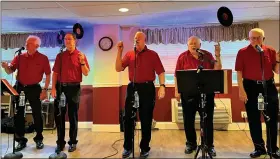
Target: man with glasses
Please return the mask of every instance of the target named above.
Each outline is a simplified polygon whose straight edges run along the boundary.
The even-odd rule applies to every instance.
[[[53,98],[55,98],[54,104],[56,109],[54,110],[55,116],[55,120],[57,128],[57,132],[58,137],[57,142],[57,146],[55,150],[57,152],[61,151],[64,149],[66,142],[64,139],[65,137],[65,119],[66,109],[68,109],[68,114],[70,125],[69,136],[70,140],[68,142],[69,146],[68,151],[72,152],[76,150],[76,146],[78,142],[77,138],[78,128],[78,114],[80,97],[81,89],[80,83],[82,82],[82,75],[87,76],[90,70],[90,68],[86,56],[76,48],[76,36],[71,33],[67,33],[64,39],[64,43],[66,47],[66,51],[63,52],[57,55],[53,68],[52,85],[52,89],[51,93]],[[63,92],[66,97],[67,108],[65,107],[61,108],[61,113],[59,110],[59,102],[60,96]],[[60,120],[59,113],[62,117]]]
[[[280,158],[279,148],[277,146],[277,129],[278,113],[279,109],[278,104],[278,95],[274,80],[274,72],[279,74],[279,54],[272,48],[268,46],[263,44],[264,39],[265,39],[263,30],[259,28],[253,28],[249,33],[250,45],[240,49],[237,55],[235,69],[237,72],[238,83],[239,89],[239,98],[244,102],[248,118],[251,136],[254,144],[255,150],[250,155],[251,158],[259,157],[266,154],[265,144],[262,135],[262,130],[260,117],[261,113],[258,109],[258,97],[261,92],[264,97],[263,79],[263,75],[266,84],[267,90],[267,106],[265,112],[266,116],[270,118],[268,122],[265,117],[267,129],[267,150],[268,154],[275,158]],[[264,70],[264,74],[262,74],[262,67]],[[258,51],[257,47],[261,50],[263,51]],[[260,63],[262,58],[262,64]]]

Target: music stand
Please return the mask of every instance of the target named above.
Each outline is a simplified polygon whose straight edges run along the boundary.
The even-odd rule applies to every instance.
[[[179,70],[180,71],[176,71],[177,82],[178,88],[178,93],[182,93],[187,95],[190,96],[200,95],[201,96],[200,103],[200,107],[202,111],[202,114],[201,119],[202,119],[200,131],[201,131],[200,136],[201,134],[201,145],[199,145],[196,152],[195,157],[196,159],[200,150],[202,150],[202,156],[198,158],[206,159],[205,158],[212,158],[211,154],[208,152],[208,148],[206,144],[207,142],[207,136],[204,125],[204,121],[207,116],[205,112],[206,94],[217,93],[224,93],[226,92],[224,84],[224,80],[225,74],[223,70],[186,70],[183,71]],[[208,154],[209,156],[206,155]]]
[[[4,95],[4,96],[8,95],[12,96],[19,96],[19,95],[16,90],[12,87],[6,79],[1,79],[1,96]],[[14,131],[13,136],[13,152],[11,153],[6,154],[4,157],[4,159],[19,159],[23,157],[23,154],[20,152],[15,152],[15,125],[13,122],[13,127]],[[14,107],[15,109],[15,103],[16,105],[15,101],[13,101],[12,108],[13,115],[14,117],[15,111]],[[14,98],[16,97],[12,97]],[[13,121],[14,123],[14,120]]]

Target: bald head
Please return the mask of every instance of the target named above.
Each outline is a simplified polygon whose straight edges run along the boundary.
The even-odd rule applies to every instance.
[[[199,38],[196,36],[191,36],[188,40],[188,49],[191,53],[195,54],[193,53],[196,53],[196,49],[200,49],[201,45],[201,43],[200,38]]]
[[[135,43],[136,41],[136,45],[135,45],[137,50],[140,51],[142,51],[143,50],[145,46],[145,42],[146,36],[143,32],[137,31],[139,32],[136,32],[134,39]]]

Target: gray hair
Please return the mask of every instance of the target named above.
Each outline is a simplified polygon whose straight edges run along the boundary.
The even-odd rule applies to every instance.
[[[35,39],[37,45],[40,47],[41,43],[41,39],[37,36],[33,35],[29,35],[26,41],[28,41],[30,39]]]

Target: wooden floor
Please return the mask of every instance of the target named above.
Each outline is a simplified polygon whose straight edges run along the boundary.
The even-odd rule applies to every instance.
[[[115,141],[123,138],[123,133],[99,133],[93,132],[89,129],[80,129],[78,134],[78,138],[79,142],[77,146],[77,151],[68,154],[68,144],[64,152],[67,154],[68,158],[103,158],[107,156],[111,155],[117,152],[111,146]],[[149,158],[193,158],[195,153],[188,155],[184,155],[185,141],[185,135],[183,130],[153,130],[152,134],[151,149]],[[215,131],[215,142],[214,142],[217,153],[217,158],[249,158],[249,154],[253,149],[249,131]],[[37,150],[33,141],[34,134],[25,134],[29,141],[26,148],[22,151],[24,158],[47,158],[54,152],[55,148],[56,135],[56,131],[47,130],[43,132],[44,136],[44,141],[45,147],[41,150]],[[7,134],[1,133],[1,144],[2,158],[6,152],[8,153],[12,152],[12,139],[13,135],[9,134],[9,141]],[[135,137],[135,157],[139,157],[139,149],[138,145],[141,135],[138,130]],[[114,145],[118,152],[119,153],[111,158],[121,158],[123,139]],[[8,151],[6,149],[9,147]],[[265,158],[269,158],[268,156]]]

